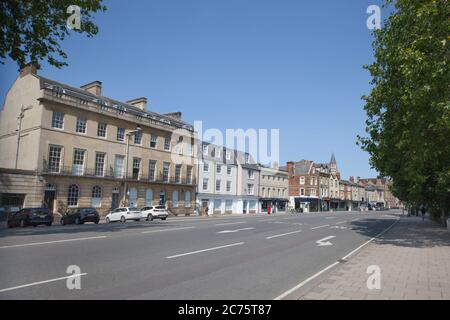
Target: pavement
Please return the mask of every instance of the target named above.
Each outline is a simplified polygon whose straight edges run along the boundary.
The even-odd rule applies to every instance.
[[[300,295],[299,299],[307,300],[411,300],[450,299],[450,233],[444,228],[429,220],[422,221],[421,217],[401,217],[399,221],[387,232],[369,244],[349,261],[342,264],[329,273],[305,293]],[[368,271],[369,266],[378,266],[380,278],[378,289],[375,285],[375,282],[369,281],[369,288],[367,284],[368,278],[374,273],[373,269]]]
[[[170,217],[165,221],[95,224],[9,229],[0,230],[0,299],[212,299],[299,299],[301,293],[327,272],[331,272],[330,264],[338,268],[346,256],[351,262],[356,251],[366,251],[369,241],[390,228],[399,220],[399,212],[384,211],[380,212],[325,212],[313,214],[239,215],[217,217]],[[79,280],[80,288],[72,289],[67,284],[74,279]],[[71,265],[79,268],[77,275],[69,273]],[[449,247],[442,247],[446,253]]]

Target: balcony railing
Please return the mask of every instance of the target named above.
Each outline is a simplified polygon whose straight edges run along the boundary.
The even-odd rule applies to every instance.
[[[157,174],[153,177],[151,177],[147,174],[138,174],[131,172],[129,172],[126,178],[124,173],[115,171],[113,167],[106,168],[102,171],[94,168],[84,168],[76,166],[52,166],[44,165],[43,167],[42,174],[62,176],[75,176],[95,178],[103,178],[132,181],[138,181],[152,183],[170,184],[189,185],[196,185],[196,179],[189,179],[181,177],[177,178],[173,176],[169,177],[164,175],[161,173]]]

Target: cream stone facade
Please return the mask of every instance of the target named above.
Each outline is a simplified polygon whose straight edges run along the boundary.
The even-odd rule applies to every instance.
[[[180,119],[182,113],[160,114],[146,110],[146,98],[139,98],[124,103],[101,96],[101,83],[97,81],[81,87],[76,88],[38,76],[33,66],[29,65],[23,69],[7,94],[0,118],[0,177],[4,182],[0,187],[0,206],[14,199],[23,199],[19,206],[30,206],[47,205],[55,211],[61,210],[66,206],[95,206],[103,215],[111,209],[124,204],[137,206],[165,204],[173,214],[189,214],[194,213],[197,170],[195,157],[197,146],[193,127]],[[22,105],[29,110],[23,112],[19,143],[16,129]],[[23,176],[31,177],[27,186],[18,190],[16,180],[21,180]],[[16,152],[18,148],[18,159],[16,164]]]
[[[288,191],[289,185],[288,172],[275,167],[275,168],[266,167],[259,165],[260,173],[259,190],[259,213],[267,213],[270,205],[270,210],[274,213],[287,211],[287,207],[289,200]]]

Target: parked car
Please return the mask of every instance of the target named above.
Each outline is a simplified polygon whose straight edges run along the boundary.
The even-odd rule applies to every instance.
[[[140,221],[142,214],[140,210],[138,208],[134,207],[120,207],[113,210],[107,214],[106,218],[106,222],[108,223],[118,221],[124,223],[128,220],[131,220]]]
[[[47,208],[24,208],[16,212],[9,217],[7,224],[9,228],[16,227],[37,226],[43,224],[50,226],[52,225],[54,217],[52,212]]]
[[[151,206],[145,207],[141,209],[142,217],[143,218],[147,220],[145,221],[151,221],[155,219],[160,219],[165,221],[168,216],[168,211],[165,207],[165,206],[160,205],[158,206]]]
[[[94,208],[87,207],[85,208],[79,208],[69,209],[63,216],[60,221],[61,225],[72,224],[83,224],[86,222],[92,222],[96,224],[98,224],[100,219],[99,215],[96,209]]]

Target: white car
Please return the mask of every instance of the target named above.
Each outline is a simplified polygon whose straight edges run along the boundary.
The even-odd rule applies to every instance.
[[[155,219],[160,219],[165,221],[168,216],[168,211],[165,207],[165,206],[160,205],[158,206],[151,206],[145,207],[141,209],[141,217],[146,219],[147,221],[151,221]]]
[[[138,208],[132,207],[120,207],[113,210],[109,213],[107,214],[106,218],[106,222],[108,223],[118,221],[124,223],[128,220],[131,220],[140,221],[140,220],[142,216],[141,212]]]

